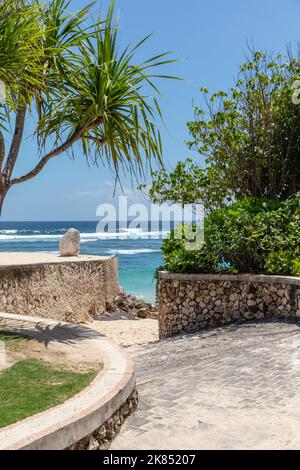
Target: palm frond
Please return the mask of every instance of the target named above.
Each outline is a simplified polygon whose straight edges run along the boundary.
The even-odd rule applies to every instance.
[[[0,79],[7,84],[9,91],[9,103],[11,107],[16,97],[22,97],[31,110],[34,106],[38,113],[38,121],[35,131],[41,149],[45,148],[52,138],[54,148],[64,142],[81,140],[83,153],[87,161],[96,163],[100,161],[108,164],[118,177],[120,171],[128,171],[134,175],[142,175],[147,162],[151,165],[154,160],[162,165],[162,142],[156,122],[163,118],[157,99],[159,92],[156,82],[158,78],[169,77],[158,73],[160,68],[173,62],[169,52],[159,53],[141,63],[135,63],[136,52],[152,35],[146,36],[134,46],[120,50],[118,39],[118,24],[114,11],[114,1],[110,3],[105,17],[99,16],[92,26],[85,21],[93,3],[74,13],[69,11],[71,0],[51,0],[44,4],[36,0],[31,1],[21,0],[17,9],[5,0],[0,5]],[[149,95],[149,90],[154,96]]]

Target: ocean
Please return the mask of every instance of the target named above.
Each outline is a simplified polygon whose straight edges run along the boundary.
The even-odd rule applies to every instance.
[[[126,291],[151,302],[155,302],[155,285],[154,274],[157,267],[162,265],[161,248],[162,240],[158,232],[143,232],[138,229],[118,228],[115,233],[102,232],[97,233],[97,221],[89,222],[54,222],[0,222],[0,252],[48,252],[59,253],[59,238],[70,228],[75,228],[81,232],[81,254],[117,256],[119,261],[119,283]],[[158,238],[149,238],[150,233]],[[134,240],[131,235],[136,236]]]

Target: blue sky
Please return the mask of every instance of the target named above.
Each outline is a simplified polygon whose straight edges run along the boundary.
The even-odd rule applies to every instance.
[[[247,42],[253,43],[257,49],[262,49],[274,52],[284,52],[286,45],[291,44],[294,48],[300,40],[300,0],[150,0],[116,0],[116,6],[120,16],[120,44],[125,46],[129,43],[133,44],[150,32],[154,33],[152,37],[145,45],[139,55],[147,58],[165,50],[174,50],[176,56],[183,60],[165,69],[168,73],[183,77],[184,81],[176,81],[160,82],[160,88],[163,95],[160,102],[168,129],[162,129],[165,162],[170,169],[178,160],[186,158],[189,154],[184,142],[188,137],[185,123],[193,117],[193,99],[200,101],[199,87],[206,86],[212,91],[229,88],[235,79],[239,65],[243,60],[247,50]],[[2,220],[94,220],[97,205],[112,200],[113,179],[108,170],[102,167],[89,169],[79,151],[76,151],[76,160],[72,161],[62,155],[53,160],[39,176],[29,182],[15,187],[7,197]],[[37,160],[37,151],[29,138],[23,145],[21,157],[15,172],[19,175],[32,167]],[[133,192],[129,182],[125,178],[124,183],[132,200],[139,200],[142,196]],[[74,8],[81,7],[86,3],[82,0],[73,0]],[[30,135],[30,124],[27,130]]]

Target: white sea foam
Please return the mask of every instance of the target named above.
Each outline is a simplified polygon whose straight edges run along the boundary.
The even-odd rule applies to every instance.
[[[0,240],[3,241],[8,241],[12,242],[17,241],[28,242],[41,241],[59,240],[61,237],[60,235],[52,235],[44,234],[42,235],[0,235]]]
[[[5,234],[9,235],[10,234],[14,234],[18,233],[18,230],[0,230],[0,234]]]
[[[152,249],[148,249],[144,248],[146,249],[127,249],[129,250],[123,249],[109,250],[108,249],[107,254],[115,255],[119,254],[120,255],[135,255],[139,254],[146,253],[160,252],[160,250]]]
[[[123,229],[119,232],[105,232],[85,233],[81,233],[81,238],[82,242],[93,242],[99,240],[119,239],[123,240],[130,239],[147,239],[151,238],[154,239],[165,238],[169,232],[165,231],[144,231],[140,229]],[[0,241],[5,241],[14,242],[18,241],[27,242],[34,242],[36,241],[43,242],[59,240],[62,236],[61,234],[38,233],[36,233],[28,235],[21,231],[13,230],[2,230],[0,233]]]

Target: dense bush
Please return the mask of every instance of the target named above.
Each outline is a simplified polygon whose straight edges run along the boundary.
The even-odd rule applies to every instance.
[[[204,203],[206,210],[210,211],[245,197],[259,197],[284,200],[294,196],[300,189],[300,106],[298,102],[299,93],[295,87],[300,77],[300,61],[289,54],[287,57],[279,56],[273,58],[266,54],[258,51],[252,53],[248,60],[242,65],[236,82],[229,92],[220,91],[211,95],[206,88],[202,89],[204,95],[199,106],[194,106],[194,120],[188,123],[190,138],[188,147],[199,154],[199,160],[181,162],[170,172],[164,170],[154,173],[154,180],[149,193],[154,202],[164,203],[170,201],[185,204],[200,202]]]
[[[205,220],[205,243],[201,249],[194,251],[187,250],[184,239],[177,239],[173,230],[168,239],[164,240],[162,249],[166,268],[172,272],[201,273],[220,273],[224,272],[239,273],[261,273],[293,275],[300,275],[300,194],[292,199],[283,201],[255,198],[245,198],[223,209],[216,210],[207,216]],[[183,229],[178,226],[177,231]]]
[[[203,88],[204,99],[200,105],[194,107],[195,119],[187,124],[191,138],[188,147],[198,152],[203,161],[189,160],[178,163],[170,174],[166,169],[156,173],[149,194],[153,201],[161,204],[171,202],[185,204],[203,203],[208,214],[205,221],[205,242],[201,249],[189,251],[184,241],[177,238],[173,232],[163,244],[163,254],[167,269],[174,272],[201,273],[241,272],[300,275],[300,114],[299,95],[300,61],[290,55],[273,57],[255,50],[242,66],[236,84],[227,92],[223,91],[210,95],[207,89]]]

